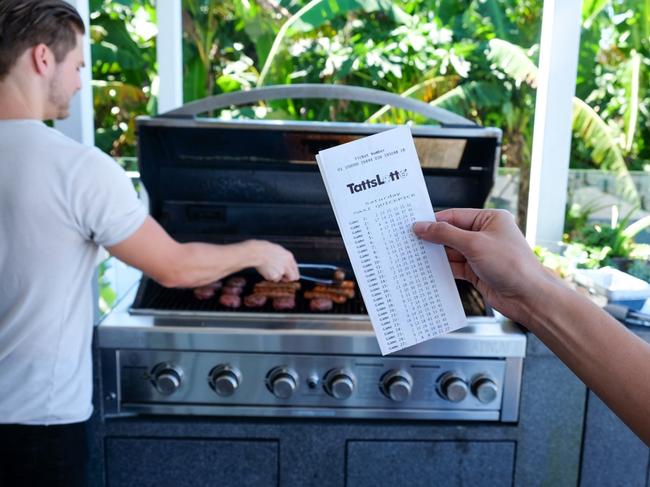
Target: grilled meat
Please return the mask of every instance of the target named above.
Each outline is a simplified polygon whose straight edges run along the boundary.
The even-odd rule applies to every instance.
[[[295,307],[295,297],[279,297],[273,299],[273,307],[276,311],[280,311],[293,310]]]
[[[331,310],[333,307],[333,302],[331,299],[323,298],[314,298],[310,300],[310,310],[318,312],[327,311]]]
[[[267,296],[260,294],[250,294],[252,295],[245,296],[243,301],[245,307],[250,308],[259,308],[265,305],[267,301]]]
[[[241,299],[239,295],[227,294],[222,294],[219,299],[219,303],[223,306],[229,308],[235,309],[241,307]]]

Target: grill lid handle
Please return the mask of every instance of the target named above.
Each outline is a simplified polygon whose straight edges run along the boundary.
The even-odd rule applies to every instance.
[[[430,105],[424,102],[383,91],[369,88],[329,84],[294,84],[292,85],[273,85],[254,89],[223,94],[208,97],[188,103],[179,108],[158,115],[158,117],[177,118],[192,118],[202,113],[232,106],[248,105],[256,102],[290,98],[321,99],[341,99],[382,105],[386,105],[421,114],[429,119],[437,121],[443,126],[450,127],[478,127],[474,122],[444,109]]]

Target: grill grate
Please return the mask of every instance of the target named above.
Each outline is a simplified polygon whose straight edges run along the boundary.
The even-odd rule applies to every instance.
[[[179,311],[186,312],[215,313],[215,314],[227,312],[300,314],[313,314],[362,315],[367,313],[358,288],[354,299],[349,299],[343,304],[335,304],[332,310],[321,312],[312,311],[309,307],[309,300],[302,297],[302,293],[312,288],[311,284],[303,285],[303,289],[296,293],[296,307],[292,310],[284,310],[280,312],[273,309],[270,298],[263,307],[254,309],[243,307],[233,309],[222,306],[219,302],[219,291],[210,299],[202,300],[196,299],[191,289],[175,289],[163,287],[151,279],[143,278],[138,291],[136,299],[132,307],[133,310]],[[472,285],[464,281],[456,281],[464,309],[467,316],[488,316],[492,314],[490,309],[486,307],[480,294]],[[251,294],[256,280],[245,274],[238,274],[247,279],[247,283],[241,296]]]
[[[271,298],[262,308],[247,308],[243,305],[235,309],[222,306],[219,302],[220,290],[216,292],[214,297],[206,300],[200,300],[195,297],[191,289],[175,289],[165,288],[150,279],[145,278],[141,283],[133,309],[150,309],[166,311],[212,312],[216,313],[229,312],[264,313],[281,313],[273,309]],[[366,314],[365,306],[357,288],[355,298],[349,299],[343,304],[334,304],[333,309],[325,312],[317,312],[310,310],[309,301],[301,296],[304,290],[311,289],[311,285],[303,285],[303,289],[296,293],[296,305],[294,309],[281,311],[282,314],[321,314],[339,314],[344,315]],[[242,276],[247,278],[247,283],[241,297],[251,294],[255,283],[247,276]]]

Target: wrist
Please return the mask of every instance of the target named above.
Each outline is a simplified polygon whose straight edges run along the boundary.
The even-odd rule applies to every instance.
[[[242,242],[243,258],[247,263],[251,267],[257,267],[263,264],[262,241],[252,239]]]
[[[536,279],[531,281],[530,291],[522,303],[530,319],[527,327],[536,334],[540,327],[553,321],[556,314],[561,311],[563,303],[563,296],[567,291],[565,284],[561,281],[551,272],[544,268],[544,272],[539,274]]]

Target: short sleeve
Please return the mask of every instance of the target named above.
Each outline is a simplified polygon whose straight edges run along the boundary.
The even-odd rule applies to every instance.
[[[143,224],[147,216],[147,210],[139,198],[130,179],[122,168],[111,158],[99,150],[94,148],[86,153],[82,164],[78,164],[71,180],[70,192],[71,196],[71,210],[82,234],[100,246],[109,247],[117,244],[129,237]]]

